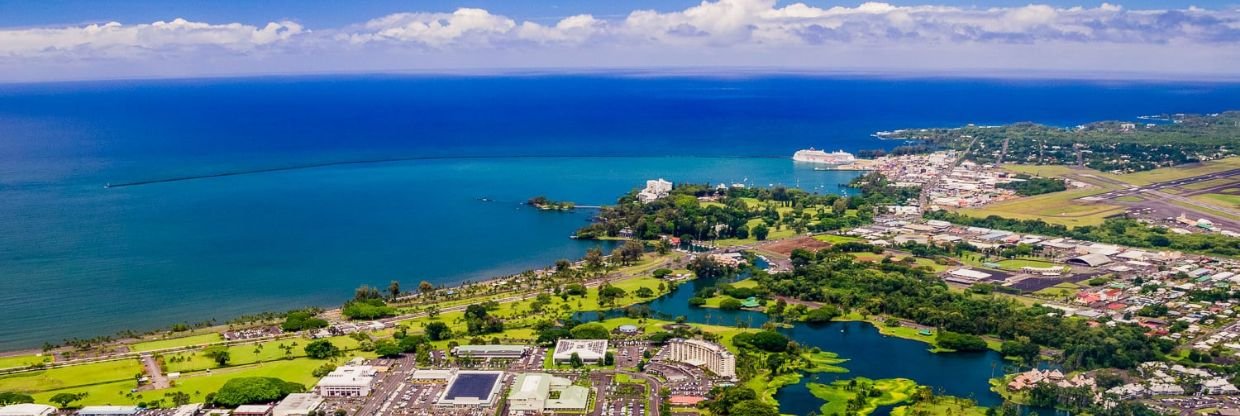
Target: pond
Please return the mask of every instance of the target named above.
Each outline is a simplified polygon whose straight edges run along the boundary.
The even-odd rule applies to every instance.
[[[803,415],[818,411],[823,401],[813,396],[807,387],[810,382],[829,383],[835,380],[862,377],[874,379],[903,377],[932,388],[935,393],[974,399],[982,406],[998,406],[1003,398],[990,391],[989,379],[1004,374],[1005,363],[999,354],[992,351],[969,353],[931,353],[927,343],[884,335],[868,322],[834,322],[823,325],[810,325],[801,323],[779,330],[801,345],[835,353],[848,361],[842,364],[850,372],[842,374],[832,373],[808,374],[800,383],[783,388],[777,394],[781,413]],[[762,312],[744,310],[730,311],[688,306],[688,299],[699,290],[716,285],[718,279],[697,279],[680,286],[669,293],[648,303],[657,318],[670,319],[683,315],[690,323],[732,326],[742,323],[754,328],[762,326],[768,319]],[[578,319],[589,320],[595,317],[595,313],[582,313]],[[624,311],[614,310],[607,313],[609,317],[622,316]],[[891,408],[881,408],[875,414],[881,416]]]

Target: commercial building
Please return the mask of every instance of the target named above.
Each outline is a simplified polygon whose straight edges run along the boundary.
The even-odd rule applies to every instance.
[[[671,191],[673,187],[673,183],[660,178],[653,180],[648,180],[644,189],[637,194],[637,199],[643,203],[649,203],[659,198],[667,196]]]
[[[602,364],[605,357],[608,341],[606,340],[587,340],[561,339],[557,343],[553,357],[553,362],[557,364],[566,364],[570,362],[571,358],[574,353],[581,359],[583,363],[592,364]]]
[[[55,407],[46,405],[25,403],[26,404],[16,404],[0,407],[0,416],[49,416],[55,414],[57,410]]]
[[[450,380],[454,373],[450,370],[441,370],[419,369],[421,370],[416,370],[410,375],[409,380],[414,383],[429,384],[439,384],[446,383]]]
[[[232,413],[233,416],[271,416],[274,407],[270,405],[243,405],[236,408]]]
[[[456,356],[465,356],[477,358],[519,359],[530,353],[531,347],[518,345],[465,345],[453,348],[451,352]]]
[[[274,407],[272,416],[306,416],[320,407],[325,399],[313,393],[294,393],[287,396]]]
[[[459,371],[454,375],[441,395],[436,402],[436,406],[447,407],[491,407],[497,403],[502,384],[503,371]]]
[[[671,361],[681,362],[706,369],[719,376],[729,378],[735,378],[736,357],[721,345],[701,340],[691,339],[674,339],[669,341],[666,347],[664,358]]]
[[[77,416],[131,416],[139,412],[140,408],[133,406],[85,406],[77,412]]]
[[[363,365],[346,365],[337,368],[324,377],[317,383],[315,388],[318,393],[325,397],[359,397],[368,396],[377,371],[375,367]]]
[[[585,412],[589,397],[590,389],[582,386],[574,386],[569,379],[558,377],[543,373],[526,373],[517,377],[508,396],[509,415],[525,415],[542,414],[546,412]]]

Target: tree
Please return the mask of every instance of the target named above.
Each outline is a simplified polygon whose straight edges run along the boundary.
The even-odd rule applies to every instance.
[[[592,322],[578,325],[574,327],[570,331],[570,333],[574,339],[609,339],[609,331],[601,323]]]
[[[419,285],[418,289],[421,294],[425,295],[430,293],[434,291],[434,286],[430,282],[423,280]]]
[[[170,399],[174,406],[183,406],[190,403],[191,397],[188,393],[178,391],[163,394],[165,397]]]
[[[577,352],[573,352],[570,357],[569,364],[574,368],[579,368],[585,364]]]
[[[355,295],[354,300],[359,301],[381,299],[382,297],[378,289],[375,288],[368,285],[363,285],[358,287],[355,291]]]
[[[738,310],[742,308],[742,304],[741,301],[734,298],[725,298],[720,303],[719,308],[723,310]]]
[[[654,296],[654,291],[647,287],[641,287],[635,291],[636,295],[640,297],[646,298]]]
[[[234,407],[247,404],[266,403],[277,401],[290,394],[304,392],[306,388],[301,384],[284,381],[278,378],[266,377],[241,377],[228,380],[214,395],[212,399],[213,404],[226,407]]]
[[[27,394],[15,392],[0,392],[0,406],[13,404],[34,403],[34,398]]]
[[[316,359],[326,359],[338,356],[341,352],[338,347],[337,347],[328,340],[324,339],[320,339],[311,342],[304,347],[304,351],[308,357]]]
[[[384,339],[386,340],[380,340],[374,343],[375,353],[380,356],[386,358],[392,358],[400,356],[404,350],[394,341]]]
[[[754,238],[760,241],[766,240],[769,233],[769,227],[764,223],[759,223],[753,227],[752,232]]]
[[[778,416],[779,414],[775,407],[759,400],[747,400],[736,403],[729,411],[728,415],[733,416]]]
[[[356,320],[370,320],[393,316],[396,314],[395,308],[388,306],[380,299],[353,300],[345,304],[341,312],[346,318]]]
[[[588,249],[584,257],[585,265],[588,270],[595,271],[603,268],[604,262],[602,251],[598,246]]]
[[[614,365],[615,361],[615,356],[613,355],[615,354],[610,351],[609,351],[605,353],[604,361],[604,365],[611,366],[609,365]]]
[[[227,347],[223,346],[213,346],[205,349],[203,355],[215,361],[219,367],[223,367],[227,365],[231,358]]]
[[[624,265],[628,265],[640,260],[645,250],[644,244],[635,240],[628,240],[619,248],[620,262]]]
[[[691,306],[696,307],[700,307],[706,304],[707,299],[699,296],[695,296],[689,298],[687,302]]]
[[[281,325],[281,329],[287,332],[293,332],[311,329],[325,328],[330,324],[324,319],[315,317],[313,313],[309,311],[295,311],[289,313],[285,316],[285,320]]]
[[[59,393],[52,396],[48,399],[51,402],[58,404],[60,408],[65,408],[69,407],[70,403],[82,400],[89,395],[85,391],[80,393]]]
[[[841,315],[840,311],[835,307],[831,305],[826,305],[810,311],[804,317],[805,322],[810,323],[826,323]]]
[[[429,339],[433,341],[438,341],[452,338],[452,331],[446,324],[440,321],[435,321],[427,324],[425,328],[425,332]]]
[[[395,299],[400,295],[401,291],[400,283],[396,280],[392,280],[388,287],[388,291],[390,298]]]

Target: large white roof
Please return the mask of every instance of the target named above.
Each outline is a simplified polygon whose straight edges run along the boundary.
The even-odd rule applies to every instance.
[[[17,404],[0,407],[0,416],[37,416],[46,415],[54,413],[57,409],[52,406],[37,404],[23,403],[25,404]]]

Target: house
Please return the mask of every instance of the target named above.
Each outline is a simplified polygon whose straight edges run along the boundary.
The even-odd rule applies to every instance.
[[[672,182],[660,178],[653,180],[648,180],[644,189],[637,194],[637,199],[641,202],[645,204],[666,196],[670,194],[673,186]]]

